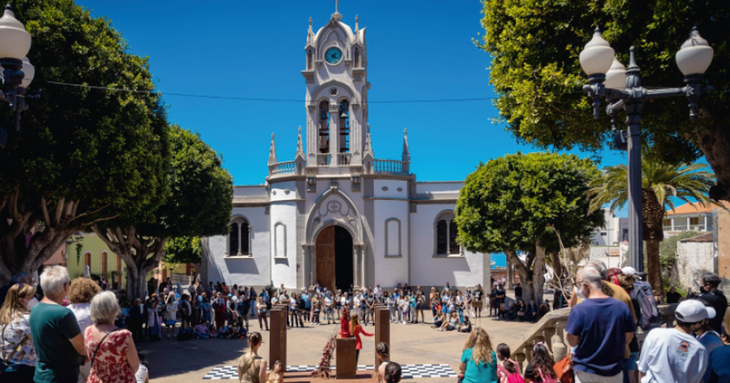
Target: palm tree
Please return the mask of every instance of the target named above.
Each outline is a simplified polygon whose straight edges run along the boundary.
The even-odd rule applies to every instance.
[[[709,201],[708,194],[710,187],[715,186],[715,177],[705,164],[684,164],[674,165],[653,160],[650,156],[642,155],[642,205],[643,239],[646,245],[648,277],[648,281],[653,288],[656,295],[664,295],[660,267],[659,246],[664,237],[663,232],[663,219],[667,208],[674,209],[674,201],[668,197],[675,197],[688,203],[696,201],[703,205]],[[621,165],[605,167],[603,176],[590,183],[588,194],[592,199],[590,207],[591,212],[599,209],[608,203],[612,211],[622,208],[628,200],[628,172],[627,165]]]

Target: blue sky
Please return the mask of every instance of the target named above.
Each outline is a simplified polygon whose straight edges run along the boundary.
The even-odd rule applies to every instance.
[[[305,125],[305,84],[301,72],[305,63],[304,49],[309,17],[313,19],[315,31],[327,22],[334,11],[334,0],[228,1],[202,3],[190,1],[139,1],[77,0],[78,4],[91,9],[94,15],[109,18],[128,43],[131,53],[148,57],[157,87],[165,95],[170,121],[198,132],[209,145],[221,153],[236,185],[262,184],[266,176],[270,133],[276,133],[278,160],[291,160],[295,155],[297,126]],[[508,153],[535,151],[533,147],[521,145],[501,126],[491,122],[498,114],[490,101],[390,104],[383,101],[489,98],[496,96],[489,82],[489,56],[471,42],[481,34],[481,3],[477,1],[423,1],[341,0],[342,21],[353,26],[356,14],[367,31],[370,124],[376,158],[400,159],[403,129],[408,128],[412,162],[411,168],[419,181],[463,180],[478,164]],[[294,100],[290,102],[244,101],[174,96],[173,93],[231,97],[253,97]],[[625,155],[606,149],[602,166],[625,162]]]

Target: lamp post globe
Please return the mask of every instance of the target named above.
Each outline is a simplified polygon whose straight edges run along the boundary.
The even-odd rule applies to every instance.
[[[606,79],[604,84],[606,88],[617,89],[624,89],[626,85],[626,70],[625,66],[614,57],[612,64],[610,68],[606,74]]]
[[[35,70],[34,66],[31,63],[27,56],[23,60],[23,64],[22,69],[24,76],[21,85],[22,88],[27,88],[32,82],[34,78]]]
[[[15,60],[17,66],[22,67],[22,61],[29,51],[31,46],[31,36],[25,29],[22,23],[16,19],[11,7],[7,5],[3,15],[0,19],[0,59],[4,61],[7,60]]]
[[[580,53],[579,58],[581,66],[584,71],[589,77],[589,81],[593,80],[603,81],[605,75],[611,66],[615,53],[613,49],[607,41],[603,39],[599,28],[596,28],[592,39],[585,45],[584,50]]]
[[[689,39],[684,42],[675,57],[678,66],[680,70],[685,76],[702,75],[707,70],[711,63],[715,52],[705,39],[701,37],[696,27],[691,30]]]

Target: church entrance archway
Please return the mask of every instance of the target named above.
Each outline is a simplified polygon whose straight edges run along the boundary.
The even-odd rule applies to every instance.
[[[342,227],[333,225],[322,229],[317,238],[316,243],[316,277],[317,283],[321,286],[326,287],[331,291],[336,291],[337,288],[347,291],[353,282],[354,275],[353,252],[353,239],[349,231]]]

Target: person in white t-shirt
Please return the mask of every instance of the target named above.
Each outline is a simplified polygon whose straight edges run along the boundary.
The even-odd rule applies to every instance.
[[[379,300],[381,299],[383,293],[382,289],[379,284],[374,288],[373,292],[374,294],[376,299]]]
[[[693,332],[703,324],[706,319],[714,318],[715,310],[711,307],[706,307],[700,300],[686,300],[678,305],[675,314],[677,325],[673,328],[656,328],[650,331],[644,341],[640,358],[637,367],[641,374],[641,383],[668,382],[699,383],[707,367],[708,361],[708,354],[706,348],[694,337]]]
[[[325,315],[327,318],[327,324],[335,323],[334,314],[334,300],[331,292],[327,292],[324,299],[325,311]]]

